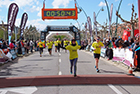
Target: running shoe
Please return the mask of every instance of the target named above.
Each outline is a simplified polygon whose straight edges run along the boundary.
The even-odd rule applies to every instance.
[[[95,67],[96,69],[96,66]]]
[[[71,69],[70,70],[71,75],[73,73]]]
[[[96,71],[99,72],[99,69],[97,67]]]
[[[74,78],[75,77],[78,75],[74,74]]]

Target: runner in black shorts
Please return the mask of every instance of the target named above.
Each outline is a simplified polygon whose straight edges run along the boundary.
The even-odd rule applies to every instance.
[[[39,47],[40,57],[42,57],[43,49],[43,44],[44,44],[40,39],[39,41],[39,46],[38,44]]]
[[[48,42],[47,44],[48,48],[49,54],[52,55],[52,49],[53,43],[49,41]]]
[[[95,67],[97,72],[99,72],[99,70],[98,65],[101,51],[101,47],[105,46],[104,45],[100,40],[100,37],[98,35],[95,42],[93,42],[92,47],[94,55],[95,61]]]
[[[99,59],[100,58],[100,54],[98,54],[94,53],[94,58],[98,58]]]
[[[51,48],[49,48],[48,51],[49,52],[53,49]]]

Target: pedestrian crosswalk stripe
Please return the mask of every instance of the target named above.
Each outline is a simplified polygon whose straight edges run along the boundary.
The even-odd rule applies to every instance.
[[[108,86],[118,94],[124,94],[122,93],[115,87],[111,84],[108,84]]]
[[[62,73],[63,72],[59,71],[59,75],[62,75]]]

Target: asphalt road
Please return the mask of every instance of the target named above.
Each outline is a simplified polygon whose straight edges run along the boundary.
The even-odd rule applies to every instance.
[[[40,82],[40,83],[35,85],[25,86],[19,86],[11,87],[13,86],[7,84],[7,87],[1,88],[0,89],[0,94],[140,94],[140,84],[133,84],[133,81],[134,82],[139,81],[139,78],[133,77],[129,77],[127,76],[123,78],[120,76],[119,78],[119,74],[124,76],[129,73],[127,72],[129,71],[122,67],[121,68],[117,67],[104,59],[100,58],[99,65],[100,73],[97,73],[94,67],[94,63],[95,63],[92,53],[87,52],[83,51],[78,51],[79,56],[77,64],[77,74],[79,78],[74,78],[70,73],[70,71],[69,52],[65,53],[64,49],[63,51],[62,49],[60,53],[55,53],[53,49],[53,51],[52,56],[49,55],[47,49],[44,49],[44,52],[42,57],[39,56],[39,52],[36,52],[30,55],[19,59],[13,63],[7,64],[7,66],[1,68],[0,73],[0,80],[4,78],[5,79],[13,79],[13,76],[15,80],[20,78],[21,79],[31,78],[36,77],[41,77],[39,78],[41,79],[36,81]],[[49,80],[52,85],[47,85],[44,80],[40,78],[46,77],[46,78],[43,79],[47,79],[49,76],[52,77],[52,81],[50,78]],[[130,81],[126,84],[122,84],[121,80],[120,82],[117,80],[121,79],[125,81],[125,83],[127,83],[127,79]],[[40,85],[41,81],[41,80],[44,81],[44,85]],[[86,81],[85,80],[87,80],[88,81],[92,78],[93,78],[91,83]],[[111,81],[116,81],[116,84],[111,84]],[[85,82],[87,84],[74,84],[76,83],[80,83]],[[58,81],[60,81],[59,86],[58,84],[54,84]],[[53,80],[55,75],[58,79]],[[60,76],[61,77],[64,76],[63,79],[59,80]],[[102,83],[107,81],[107,84]],[[73,80],[73,83],[69,82]],[[32,85],[33,83],[35,81],[32,81]],[[132,82],[130,85],[129,82]],[[86,79],[84,80],[80,79]],[[21,82],[24,83],[24,81]],[[64,82],[67,81],[67,83]]]

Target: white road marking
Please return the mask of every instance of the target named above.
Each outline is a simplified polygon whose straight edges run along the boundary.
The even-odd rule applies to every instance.
[[[34,86],[30,86],[32,87],[20,87],[6,88],[0,89],[0,94],[5,94],[9,91],[17,93],[26,94],[31,94],[35,92],[36,90],[37,92],[37,88]]]
[[[59,52],[59,57],[61,55]]]
[[[59,63],[61,63],[61,59],[59,59]]]
[[[108,86],[118,94],[124,94],[122,93],[115,87],[111,84],[108,84]]]
[[[59,71],[59,75],[62,75],[62,73],[63,72]]]

